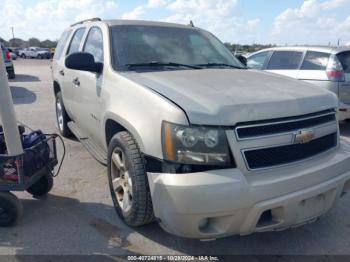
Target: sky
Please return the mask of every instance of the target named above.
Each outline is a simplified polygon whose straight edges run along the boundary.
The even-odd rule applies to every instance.
[[[172,22],[188,24],[191,19],[195,26],[203,28],[212,32],[224,42],[247,44],[257,43],[266,44],[290,45],[299,44],[318,44],[323,45],[336,44],[339,38],[342,45],[350,42],[350,0],[215,0],[0,0],[0,37],[7,39],[12,38],[11,26],[13,27],[15,36],[26,40],[31,37],[36,37],[42,40],[57,40],[65,29],[74,22],[91,17],[99,17],[103,19],[137,19]]]

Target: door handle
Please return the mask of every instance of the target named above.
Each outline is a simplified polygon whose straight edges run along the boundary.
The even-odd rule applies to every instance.
[[[60,75],[64,76],[64,70],[60,70],[59,73]]]
[[[78,78],[79,77],[75,77],[73,80],[73,84],[76,86],[80,86],[80,82]]]

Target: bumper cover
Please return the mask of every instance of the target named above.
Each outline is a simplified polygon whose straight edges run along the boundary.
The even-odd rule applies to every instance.
[[[148,173],[151,192],[155,215],[159,220],[162,227],[170,233],[184,237],[206,239],[238,234],[245,235],[255,232],[281,230],[314,221],[330,209],[340,194],[345,190],[350,190],[350,146],[343,141],[339,148],[328,154],[287,167],[269,170],[269,173],[254,173],[245,176],[239,169],[227,169],[196,173],[180,174]]]

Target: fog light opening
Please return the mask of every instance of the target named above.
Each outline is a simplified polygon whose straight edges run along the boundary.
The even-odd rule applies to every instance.
[[[200,220],[198,226],[199,230],[202,231],[206,230],[208,228],[209,224],[209,218],[204,218]]]

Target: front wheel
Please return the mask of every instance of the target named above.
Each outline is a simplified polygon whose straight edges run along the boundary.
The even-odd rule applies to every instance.
[[[50,172],[40,178],[37,182],[30,186],[27,190],[27,192],[31,194],[35,197],[40,197],[45,195],[49,192],[50,192],[53,186],[53,178]]]
[[[22,214],[22,205],[18,198],[10,192],[0,191],[0,227],[6,227],[14,225]]]
[[[115,209],[120,217],[130,226],[134,227],[148,224],[154,220],[153,209],[146,171],[143,156],[142,156],[137,143],[130,133],[124,131],[118,133],[111,139],[108,150],[108,176],[111,195]]]

